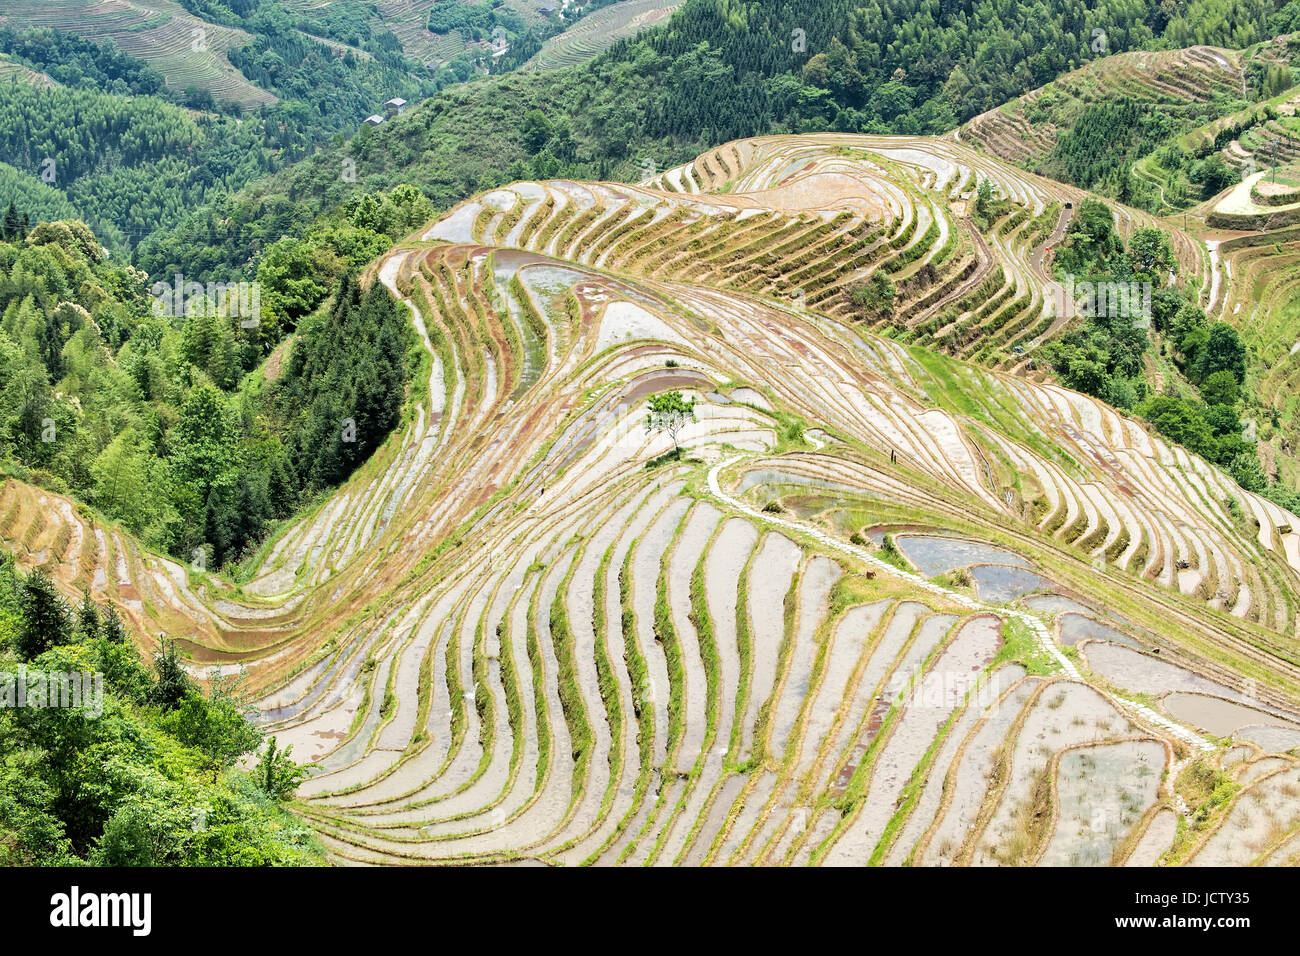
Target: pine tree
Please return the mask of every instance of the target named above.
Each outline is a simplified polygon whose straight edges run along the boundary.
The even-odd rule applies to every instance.
[[[101,624],[99,614],[96,606],[91,599],[88,591],[83,590],[83,599],[77,613],[77,630],[80,640],[87,642],[96,640],[100,634]]]
[[[37,569],[23,581],[19,588],[19,604],[22,620],[15,640],[17,652],[25,659],[33,659],[52,647],[68,643],[72,627],[72,611],[47,574],[41,569]]]
[[[182,334],[181,351],[184,358],[198,369],[208,372],[218,340],[216,321],[206,301],[198,310],[187,316]]]
[[[54,313],[49,313],[37,326],[37,346],[39,355],[49,372],[52,380],[56,382],[64,375],[65,364],[62,352],[65,344],[61,324]]]
[[[19,215],[12,199],[11,199],[3,220],[3,224],[0,228],[0,235],[7,242],[24,238]]]
[[[110,604],[104,614],[100,632],[103,638],[113,643],[120,644],[128,643],[127,635],[114,605]]]
[[[215,334],[208,357],[207,372],[217,386],[226,390],[232,390],[238,382],[239,365],[237,351],[238,347],[229,320],[217,319]]]
[[[165,710],[174,710],[192,689],[192,683],[180,660],[176,642],[163,637],[160,652],[153,657],[158,681],[149,692],[150,701]]]

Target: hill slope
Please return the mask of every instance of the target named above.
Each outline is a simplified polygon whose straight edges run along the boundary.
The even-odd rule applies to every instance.
[[[253,36],[243,30],[211,23],[195,16],[174,0],[152,0],[146,5],[128,0],[113,0],[107,3],[88,3],[83,0],[8,0],[0,11],[0,25],[21,29],[35,26],[76,33],[98,41],[109,39],[127,54],[147,61],[166,76],[168,84],[179,91],[190,85],[210,92],[216,100],[233,102],[246,109],[277,102],[276,96],[250,82],[225,56],[230,49],[251,43]]]
[[[1037,89],[968,120],[956,135],[997,157],[1055,178],[1104,193],[1158,214],[1184,210],[1223,188],[1232,167],[1263,166],[1271,159],[1270,138],[1282,137],[1281,155],[1288,158],[1295,152],[1287,145],[1294,137],[1278,114],[1294,112],[1288,105],[1300,42],[1286,35],[1239,50],[1202,46],[1155,52],[1102,53],[1085,65]],[[1205,162],[1218,151],[1222,162]]]
[[[1218,99],[1241,100],[1247,99],[1246,78],[1241,55],[1235,51],[1210,47],[1194,47],[1170,51],[1121,53],[1097,58],[1092,62],[1006,104],[975,117],[961,127],[961,138],[976,141],[993,155],[1011,162],[1042,162],[1050,156],[1062,131],[1070,130],[1088,106],[1107,99],[1130,98],[1165,110],[1190,111]]]
[[[10,480],[0,496],[0,533],[23,561],[120,604],[142,633],[180,636],[199,664],[248,665],[267,727],[319,765],[298,803],[336,860],[765,863],[1285,862],[1294,854],[1296,758],[1278,755],[1300,744],[1300,661],[1293,596],[1300,573],[1300,519],[1092,398],[879,336],[847,321],[846,281],[885,270],[903,287],[926,263],[935,266],[937,302],[963,297],[964,259],[996,263],[1033,321],[1039,286],[1030,236],[1014,240],[1015,225],[962,249],[959,204],[980,176],[1040,221],[1070,191],[946,141],[843,136],[772,137],[729,144],[641,185],[525,181],[478,195],[385,256],[371,274],[405,303],[429,360],[423,386],[392,438],[337,493],[268,545],[258,573],[239,588],[156,557],[63,499]],[[645,429],[647,398],[673,389],[696,400],[676,458],[668,435]],[[1082,790],[1109,794],[1098,828]],[[1211,268],[1185,238],[1185,273]],[[901,296],[907,318],[931,306],[914,290]],[[1237,795],[1220,806],[1209,796],[1220,780]]]
[[[623,38],[634,36],[642,30],[664,22],[681,4],[672,0],[627,0],[588,15],[562,33],[547,39],[539,50],[524,66],[542,69],[556,69],[574,65],[592,58]]]

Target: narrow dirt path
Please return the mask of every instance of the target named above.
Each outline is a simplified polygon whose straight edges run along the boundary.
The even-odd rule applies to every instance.
[[[1207,314],[1211,313],[1217,303],[1219,291],[1222,282],[1218,249],[1221,240],[1205,240],[1205,245],[1208,251],[1211,267],[1211,286],[1209,292],[1209,299],[1205,309]]]
[[[1075,214],[1075,208],[1063,208],[1055,228],[1048,238],[1032,252],[1029,261],[1031,268],[1044,283],[1050,283],[1055,281],[1046,261],[1047,252],[1062,241]],[[1031,346],[1044,339],[1050,339],[1071,320],[1072,315],[1057,315],[1046,332],[1031,344]]]

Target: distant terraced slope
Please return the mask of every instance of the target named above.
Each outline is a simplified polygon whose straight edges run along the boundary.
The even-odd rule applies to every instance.
[[[139,632],[177,634],[201,664],[247,665],[265,726],[318,767],[296,803],[339,862],[682,864],[1289,863],[1300,839],[1300,661],[1294,596],[1300,579],[1300,520],[1088,397],[876,335],[838,309],[847,277],[889,267],[901,281],[956,240],[961,188],[982,173],[1039,218],[1067,191],[943,141],[814,136],[734,142],[645,184],[519,183],[473,198],[385,257],[373,274],[407,305],[427,356],[418,394],[392,438],[344,487],[270,543],[258,574],[239,589],[158,558],[64,499],[9,479],[0,494],[0,535],[22,562],[121,605]],[[674,388],[696,399],[697,419],[680,436],[689,457],[646,468],[671,442],[643,428],[647,397]],[[975,287],[1033,289],[1010,240],[995,234],[974,256],[977,270],[995,259],[1005,278]],[[1240,786],[1228,803],[1198,819],[1206,775]]]
[[[0,54],[0,83],[15,82],[32,85],[43,88],[52,88],[59,85],[56,81],[42,72],[33,70],[26,66],[13,60],[6,55]]]
[[[863,318],[851,299],[852,289],[879,268],[894,280],[899,295],[889,316],[865,316],[866,322],[900,342],[934,347],[999,368],[1026,369],[1031,349],[1062,330],[1045,287],[1052,278],[1044,250],[1059,240],[1074,211],[1089,193],[1009,167],[956,140],[907,137],[863,137],[824,135],[793,140],[774,138],[729,143],[682,167],[657,176],[652,183],[671,192],[702,194],[697,201],[734,210],[736,220],[754,213],[744,208],[760,204],[737,194],[761,189],[763,200],[788,212],[814,200],[826,207],[818,217],[802,211],[802,226],[787,221],[779,234],[754,223],[739,235],[772,234],[748,249],[726,240],[707,245],[694,234],[711,229],[720,237],[736,231],[723,216],[668,235],[663,242],[686,244],[678,258],[701,256],[713,264],[695,263],[690,275],[715,275],[727,286],[789,301],[797,296],[809,306],[841,319]],[[1171,229],[1181,282],[1208,287],[1211,272],[1205,247],[1181,229]],[[985,232],[973,229],[968,214],[979,182],[987,178],[1013,206]],[[1121,234],[1159,223],[1147,214],[1111,202]],[[628,269],[655,267],[657,259],[630,262]]]
[[[217,100],[237,102],[246,108],[277,102],[277,97],[249,82],[225,57],[225,51],[251,43],[252,36],[243,30],[209,23],[194,16],[172,0],[8,0],[0,8],[0,24],[12,28],[43,27],[76,34],[95,41],[110,40],[128,54],[146,61],[162,73],[170,87],[182,90],[191,85],[210,92]]]
[[[561,34],[546,40],[541,49],[525,66],[541,69],[556,69],[579,64],[595,57],[621,39],[633,36],[647,28],[665,22],[681,4],[680,0],[626,0],[596,11],[584,17],[575,25]]]
[[[541,52],[529,64],[547,69],[576,64],[592,58],[621,38],[632,35],[646,27],[663,21],[681,3],[662,0],[623,0],[581,19],[569,30],[546,41]],[[474,0],[379,0],[372,6],[371,27],[389,31],[397,38],[406,54],[427,64],[442,64],[465,52],[472,44],[458,29],[442,35],[427,30],[430,10],[440,2],[478,2]],[[520,16],[527,25],[539,25],[545,21],[535,0],[504,0],[504,6]],[[283,0],[284,4],[297,12],[308,12],[321,6],[324,0]],[[476,43],[473,53],[480,52]]]
[[[1300,189],[1280,183],[1274,187],[1267,172],[1258,172],[1217,198],[1197,208],[1197,213],[1220,230],[1212,241],[1215,273],[1209,313],[1238,327],[1252,351],[1256,390],[1265,407],[1277,408],[1282,429],[1263,445],[1265,467],[1293,486],[1300,480],[1291,437],[1300,423]],[[1283,170],[1295,182],[1295,167]]]
[[[370,25],[375,30],[386,30],[396,36],[406,54],[427,64],[442,63],[465,51],[468,42],[457,30],[447,34],[435,34],[426,29],[432,7],[449,0],[377,0],[371,6]],[[541,19],[536,10],[536,5],[528,0],[505,0],[505,5],[534,22]],[[330,0],[281,0],[285,5],[296,12],[307,13],[326,4]],[[450,0],[460,3],[473,0]]]
[[[382,27],[393,33],[398,39],[407,55],[427,63],[439,63],[450,59],[465,49],[465,40],[457,33],[443,35],[433,34],[427,28],[429,12],[438,0],[379,0],[377,7]],[[313,4],[317,0],[290,0],[300,8]]]
[[[1017,164],[1042,160],[1051,153],[1060,132],[1069,128],[1087,106],[1106,99],[1129,98],[1180,115],[1194,113],[1196,107],[1217,99],[1245,99],[1243,56],[1237,51],[1204,46],[1167,51],[1122,53],[1101,57],[1020,98],[971,119],[958,130],[960,140],[977,143],[992,156]]]

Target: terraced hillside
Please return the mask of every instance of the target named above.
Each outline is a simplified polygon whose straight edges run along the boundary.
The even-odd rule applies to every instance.
[[[165,76],[170,87],[180,90],[193,86],[211,93],[216,100],[237,102],[246,108],[277,102],[275,96],[249,82],[225,57],[227,50],[249,44],[252,35],[239,29],[213,24],[194,16],[173,0],[148,0],[148,4],[133,0],[7,0],[0,15],[0,25],[20,29],[38,27],[73,33],[98,41],[109,39],[127,54],[147,61]]]
[[[58,85],[53,79],[41,72],[33,70],[5,55],[0,55],[0,83],[9,83],[14,82],[32,85],[42,88],[52,88]]]
[[[458,31],[442,34],[431,33],[427,28],[430,10],[443,0],[379,0],[371,6],[369,19],[372,29],[389,31],[397,38],[406,54],[427,64],[436,65],[451,59],[466,50],[469,40]],[[534,23],[541,20],[535,5],[523,0],[505,0],[505,6]],[[285,7],[299,13],[310,13],[324,6],[320,0],[284,0]],[[451,0],[457,4],[469,0]]]
[[[953,137],[1013,163],[1064,178],[1058,136],[1092,109],[1139,103],[1138,117],[1158,114],[1168,120],[1167,137],[1143,140],[1147,153],[1129,156],[1127,187],[1136,204],[1203,238],[1205,263],[1198,301],[1211,317],[1235,325],[1250,350],[1248,382],[1253,397],[1249,426],[1263,473],[1295,488],[1300,476],[1295,454],[1300,417],[1294,391],[1300,366],[1297,290],[1293,280],[1295,227],[1300,221],[1300,120],[1296,116],[1300,90],[1292,84],[1291,62],[1300,51],[1300,35],[1283,35],[1240,51],[1201,47],[1156,54],[1127,54],[1105,57],[964,126]],[[1152,390],[1163,391],[1178,374],[1171,363],[1179,342],[1167,341],[1148,365],[1146,379]],[[1181,133],[1177,132],[1198,115],[1216,117]]]
[[[1128,200],[1158,215],[1191,211],[1207,195],[1223,188],[1201,166],[1216,153],[1230,171],[1245,176],[1300,156],[1300,129],[1294,116],[1298,97],[1292,82],[1292,62],[1300,51],[1300,35],[1282,35],[1239,51],[1204,45],[1165,51],[1101,55],[1084,66],[1018,98],[969,120],[954,135],[995,157],[1064,181],[1089,186],[1062,154],[1063,138],[1077,133],[1080,121],[1110,110],[1125,115],[1114,134],[1120,140],[1131,137],[1133,142],[1111,144],[1116,156],[1126,157]],[[1077,147],[1085,156],[1101,149],[1093,142]]]
[[[1155,52],[1132,52],[1101,56],[1077,70],[1000,107],[974,117],[960,128],[960,139],[977,142],[993,156],[1015,163],[1041,161],[1050,155],[1062,131],[1070,129],[1089,104],[1121,96],[1178,115],[1196,115],[1198,108],[1217,100],[1246,99],[1246,81],[1241,52],[1214,47],[1200,46]]]
[[[1297,398],[1297,384],[1300,380],[1300,289],[1297,285],[1296,263],[1300,250],[1300,192],[1294,184],[1294,170],[1284,169],[1276,186],[1270,173],[1258,172],[1195,211],[1217,229],[1208,240],[1216,277],[1212,285],[1211,312],[1238,327],[1244,339],[1250,342],[1255,360],[1258,393],[1265,404],[1278,410],[1279,433],[1265,445],[1266,465],[1290,482],[1300,478],[1293,456],[1292,436],[1300,422],[1300,402]]]
[[[662,241],[686,246],[676,257],[711,261],[710,271],[698,260],[689,275],[711,276],[723,285],[803,304],[840,319],[859,319],[900,342],[930,346],[995,367],[1025,370],[1031,360],[1026,353],[1064,329],[1045,285],[1052,280],[1047,251],[1058,242],[1087,192],[994,161],[957,140],[823,135],[798,140],[758,139],[729,144],[655,178],[652,184],[673,193],[708,193],[707,203],[721,211],[688,230],[673,228]],[[1172,231],[1181,282],[1208,286],[1210,267],[1204,246],[1180,229]],[[897,291],[891,310],[865,313],[855,304],[854,289],[877,270],[891,277]],[[979,183],[986,179],[1009,206],[985,229],[975,228],[970,216]],[[1143,213],[1112,203],[1121,234],[1157,222]],[[740,194],[761,190],[764,201],[779,207],[741,231],[729,224],[761,213],[761,204]],[[662,258],[638,259],[636,249],[629,269],[658,269]],[[828,208],[814,214],[800,208],[813,195]],[[710,244],[698,236],[710,232],[724,238]],[[780,231],[766,227],[780,219]]]
[[[9,479],[0,494],[0,535],[25,566],[44,565],[62,586],[118,603],[141,635],[175,634],[201,667],[246,668],[264,725],[318,767],[296,803],[339,863],[501,862],[667,864],[1295,863],[1300,853],[1299,519],[1089,397],[1011,373],[1016,336],[1045,335],[1040,247],[1077,191],[1010,168],[949,140],[813,136],[734,142],[637,186],[558,181],[516,184],[473,198],[389,253],[370,275],[406,304],[428,357],[403,423],[377,455],[331,498],[267,545],[258,573],[239,587],[161,559],[65,499]],[[696,401],[676,459],[669,438],[644,427],[648,397],[673,389]],[[850,287],[884,269],[900,289],[894,317],[857,321]],[[971,231],[963,207],[981,176],[1018,206],[986,236]],[[1211,262],[1199,242],[1179,236],[1182,276],[1208,278]],[[1146,220],[1119,208],[1126,229]],[[985,361],[969,364],[920,343]]]
[[[633,36],[642,30],[667,21],[668,17],[681,5],[679,0],[627,0],[596,11],[584,17],[566,31],[544,42],[541,49],[526,65],[540,69],[556,69],[581,63],[593,58],[622,38]]]

